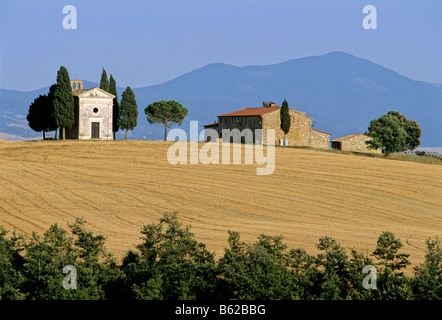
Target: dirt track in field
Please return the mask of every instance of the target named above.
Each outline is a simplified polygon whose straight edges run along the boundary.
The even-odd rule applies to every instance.
[[[378,236],[383,231],[392,231],[404,244],[403,252],[409,253],[413,265],[421,262],[425,253],[425,240],[429,237],[442,236],[442,166],[299,149],[276,148],[276,166],[273,175],[262,176],[256,175],[257,165],[212,165],[171,165],[167,160],[167,150],[173,143],[141,141],[68,141],[0,142],[0,224],[11,230],[28,233],[32,231],[43,232],[52,224],[57,223],[64,229],[78,217],[84,217],[87,222],[86,228],[107,237],[107,249],[119,258],[140,242],[142,225],[157,222],[164,211],[177,211],[181,222],[186,225],[190,224],[197,239],[203,242],[220,257],[227,242],[228,230],[239,231],[244,241],[253,242],[262,233],[269,235],[282,235],[290,248],[303,247],[310,253],[316,253],[315,245],[321,236],[330,235],[346,248],[355,248],[368,255],[374,250]]]

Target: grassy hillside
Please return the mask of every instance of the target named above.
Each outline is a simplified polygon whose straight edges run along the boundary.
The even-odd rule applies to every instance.
[[[119,258],[140,241],[142,225],[157,222],[164,211],[179,211],[179,218],[185,224],[190,224],[198,240],[207,244],[210,250],[221,255],[227,242],[228,230],[239,231],[244,241],[255,241],[258,234],[281,235],[290,247],[303,247],[313,254],[319,237],[329,235],[346,248],[354,247],[368,254],[374,250],[377,238],[382,231],[392,231],[404,243],[404,252],[410,253],[412,264],[419,263],[425,252],[426,237],[442,236],[442,166],[436,165],[292,148],[276,148],[276,168],[272,175],[256,176],[257,165],[170,165],[167,160],[167,150],[172,143],[142,141],[83,142],[79,141],[35,141],[30,142],[0,142],[0,224],[11,230],[16,229],[20,232],[44,231],[54,222],[65,228],[78,217],[85,217],[88,228],[107,237],[107,248]]]

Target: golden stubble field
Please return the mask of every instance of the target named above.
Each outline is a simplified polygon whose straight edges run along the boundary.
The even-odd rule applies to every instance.
[[[10,230],[27,233],[34,231],[41,233],[55,223],[66,229],[79,216],[87,221],[86,228],[107,237],[106,246],[118,259],[141,241],[140,228],[146,224],[157,223],[163,212],[177,211],[183,225],[190,225],[197,239],[207,244],[208,249],[220,257],[227,242],[228,230],[240,232],[243,240],[253,242],[262,233],[269,235],[281,235],[290,248],[301,247],[313,254],[317,253],[315,246],[321,236],[331,236],[347,249],[355,248],[368,255],[374,250],[378,236],[383,231],[392,231],[404,244],[403,252],[411,254],[410,260],[414,266],[423,260],[425,252],[425,240],[429,237],[442,236],[442,166],[289,148],[276,148],[276,167],[273,175],[261,176],[255,175],[258,165],[208,164],[171,165],[167,160],[167,150],[173,143],[146,141],[59,141],[11,142],[0,141],[0,224]]]

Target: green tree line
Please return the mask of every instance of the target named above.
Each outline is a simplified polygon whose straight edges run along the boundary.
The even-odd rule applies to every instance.
[[[141,243],[126,253],[120,264],[107,250],[104,237],[86,230],[84,219],[78,219],[65,230],[54,224],[42,235],[35,233],[27,235],[8,232],[0,226],[0,299],[5,300],[190,300],[198,299],[285,300],[295,299],[310,300],[322,299],[331,300],[347,299],[360,300],[442,300],[442,248],[440,240],[428,238],[424,263],[414,268],[412,275],[405,275],[404,270],[410,263],[408,254],[401,252],[402,243],[392,232],[382,232],[377,241],[375,249],[370,255],[365,255],[355,249],[347,250],[329,236],[321,237],[316,245],[319,253],[315,255],[308,254],[303,248],[288,248],[281,236],[260,235],[255,243],[242,242],[239,232],[228,231],[228,244],[222,257],[216,260],[214,253],[208,251],[205,244],[196,240],[189,226],[183,226],[179,221],[176,213],[165,213],[158,223],[143,226],[141,230]],[[376,267],[376,287],[369,289],[364,288],[364,280],[368,275],[362,271],[367,264]],[[64,287],[67,275],[62,272],[67,264],[77,269],[75,289]]]

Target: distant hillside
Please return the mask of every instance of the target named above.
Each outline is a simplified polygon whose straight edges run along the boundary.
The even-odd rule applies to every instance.
[[[396,110],[419,122],[423,128],[422,147],[442,147],[442,89],[440,85],[427,83],[410,79],[374,63],[342,52],[333,52],[324,55],[292,60],[274,65],[238,67],[219,63],[205,66],[162,84],[134,89],[139,107],[139,115],[138,126],[130,137],[140,139],[161,139],[163,134],[161,127],[149,125],[144,116],[144,108],[152,101],[173,99],[178,101],[189,109],[189,114],[181,128],[188,130],[189,120],[199,120],[200,127],[217,119],[217,115],[242,108],[261,106],[263,100],[274,101],[279,104],[286,98],[291,108],[307,112],[316,122],[315,128],[330,132],[332,139],[347,134],[365,132],[371,120],[380,116],[391,110]],[[23,117],[27,112],[27,107],[37,91],[28,92],[7,91],[9,104],[0,100],[0,132],[19,134],[27,124],[23,122]],[[5,90],[0,90],[2,98]],[[118,92],[121,97],[122,88]]]

